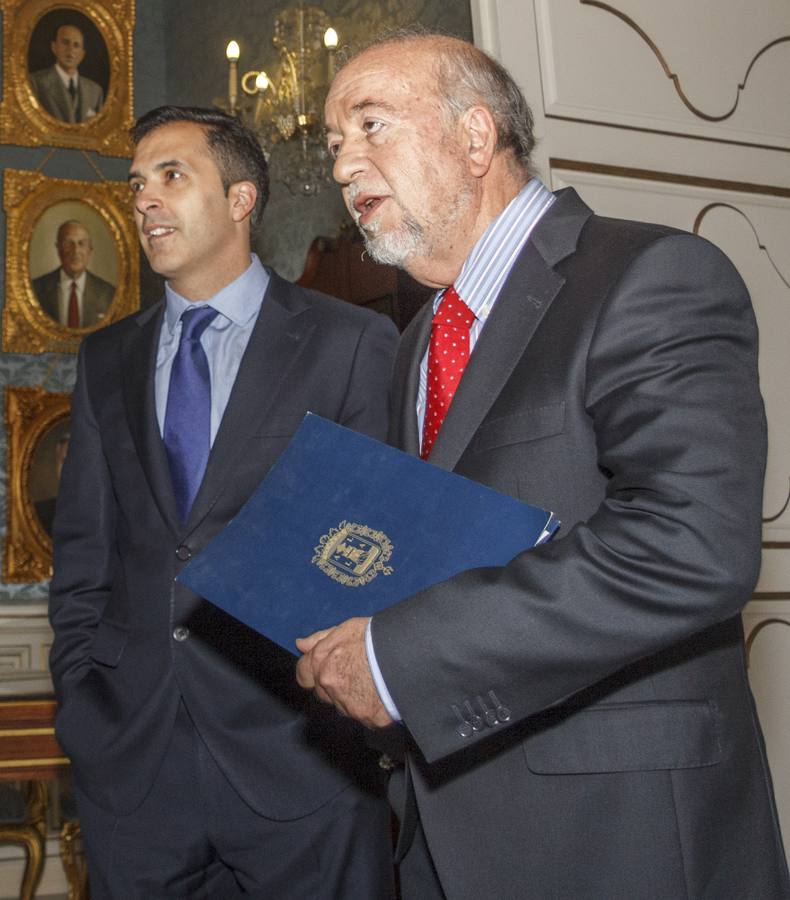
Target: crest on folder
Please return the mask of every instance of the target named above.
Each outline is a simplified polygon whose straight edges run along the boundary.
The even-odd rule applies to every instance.
[[[343,520],[320,539],[319,544],[315,547],[312,562],[334,581],[349,587],[358,587],[369,583],[380,574],[389,576],[394,570],[388,564],[394,547],[384,532],[372,530],[368,526]]]

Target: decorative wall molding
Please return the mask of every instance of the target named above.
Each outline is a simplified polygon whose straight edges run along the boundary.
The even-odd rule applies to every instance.
[[[534,0],[544,110],[546,117],[679,136],[790,151],[790,112],[784,87],[790,77],[790,10],[763,5],[751,10],[731,0],[721,0],[715,5],[705,0],[690,4],[667,0],[659,6],[646,0],[612,3],[595,0]],[[728,25],[713,28],[706,9]]]
[[[720,114],[708,113],[692,103],[683,87],[680,76],[672,70],[664,54],[647,32],[639,26],[635,20],[621,10],[599,0],[579,0],[582,5],[595,7],[613,15],[630,27],[648,46],[656,57],[667,78],[671,81],[676,92],[685,106],[698,118],[711,122],[720,122],[730,118],[736,111],[743,91],[745,90],[750,73],[760,57],[775,47],[790,42],[790,35],[781,36],[769,42],[756,53],[748,64],[744,75],[735,88],[735,98],[729,110]]]

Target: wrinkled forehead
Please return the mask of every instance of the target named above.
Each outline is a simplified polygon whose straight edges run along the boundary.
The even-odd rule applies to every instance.
[[[348,115],[358,105],[365,102],[385,102],[409,108],[426,103],[433,105],[438,101],[437,69],[434,55],[424,43],[407,42],[396,44],[387,44],[371,48],[357,55],[339,71],[332,84],[326,102],[327,125],[335,115]]]

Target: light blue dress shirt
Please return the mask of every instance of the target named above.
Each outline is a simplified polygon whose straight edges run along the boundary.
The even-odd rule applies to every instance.
[[[476,317],[470,328],[470,355],[495,304],[505,281],[534,228],[555,200],[554,196],[539,179],[533,178],[489,225],[468,256],[454,285],[459,296],[469,307]],[[369,666],[381,700],[393,721],[402,720],[389,692],[377,662],[369,622],[365,635],[365,645]],[[421,442],[426,400],[428,347],[421,362],[416,408]],[[433,301],[434,314],[438,310],[444,294],[443,290],[438,292]]]
[[[181,336],[181,315],[188,308],[211,305],[219,313],[203,333],[201,340],[208,361],[211,383],[211,426],[210,439],[213,446],[225,409],[269,282],[269,275],[256,255],[252,253],[250,266],[236,279],[206,301],[194,303],[181,296],[166,283],[166,307],[158,347],[155,375],[155,392],[156,410],[160,433],[163,434],[171,369]]]

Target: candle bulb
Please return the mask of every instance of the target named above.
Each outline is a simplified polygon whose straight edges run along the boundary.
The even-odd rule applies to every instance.
[[[256,127],[258,127],[262,119],[264,107],[264,94],[270,83],[268,77],[264,71],[260,71],[255,78],[255,86],[257,93],[254,114],[254,122]]]
[[[226,47],[226,56],[229,66],[228,97],[228,101],[229,109],[232,114],[236,112],[237,96],[237,64],[240,54],[240,49],[238,44],[235,40],[231,40]]]
[[[332,80],[334,76],[334,58],[335,50],[338,44],[338,34],[334,28],[328,27],[324,35],[324,44],[328,52],[328,82]]]

